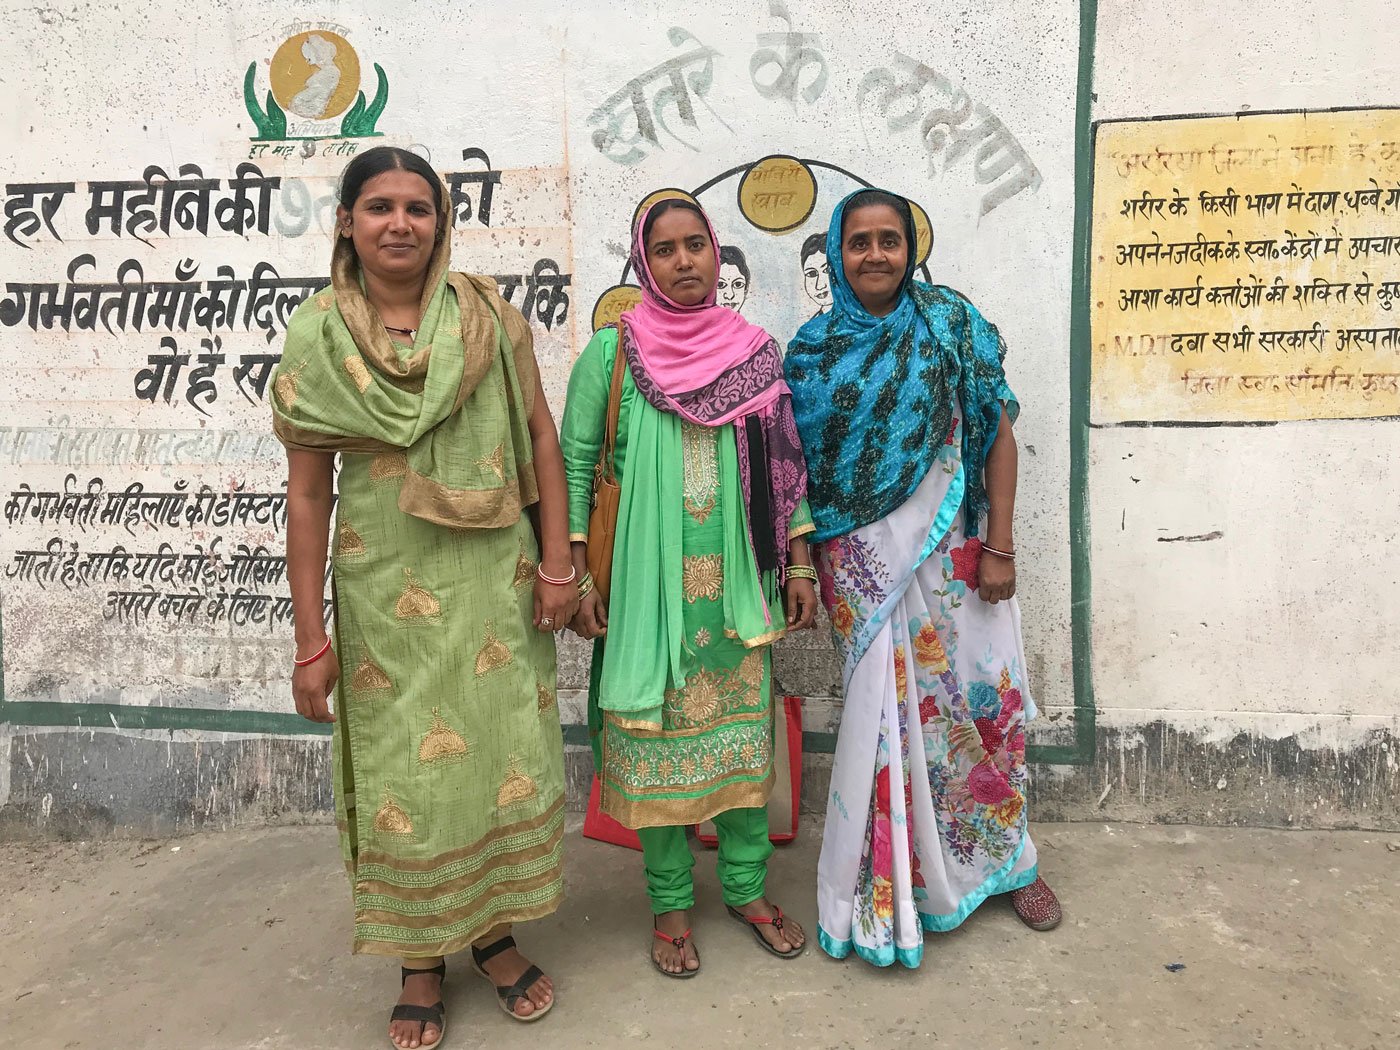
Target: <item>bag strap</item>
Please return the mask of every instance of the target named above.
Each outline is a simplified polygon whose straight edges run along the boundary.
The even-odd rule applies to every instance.
[[[614,456],[620,413],[620,404],[626,367],[624,344],[624,322],[619,318],[618,325],[618,340],[613,366],[603,447],[598,468],[603,479],[610,483],[615,483]]]

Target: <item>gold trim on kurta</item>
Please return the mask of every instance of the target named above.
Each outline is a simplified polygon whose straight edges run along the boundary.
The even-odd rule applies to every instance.
[[[363,359],[357,355],[350,355],[343,360],[342,366],[354,383],[359,393],[364,394],[371,386],[373,381],[370,372]]]
[[[337,531],[336,557],[342,560],[352,560],[364,557],[367,553],[367,548],[362,538],[356,529],[348,522],[343,522]]]
[[[302,362],[294,368],[280,373],[274,383],[274,392],[284,409],[290,411],[293,407],[297,399],[299,378],[301,373],[306,367],[306,362]]]
[[[524,923],[554,914],[564,897],[562,871],[557,868],[559,892],[543,903],[530,907],[504,907],[484,911],[487,917],[480,927],[468,929],[465,933],[443,941],[420,943],[404,941],[372,940],[356,937],[352,949],[353,954],[388,956],[405,959],[439,958],[462,951],[498,925]]]
[[[382,453],[376,456],[371,462],[368,469],[368,477],[371,482],[385,481],[404,477],[408,472],[408,463],[406,454],[400,451]]]
[[[357,910],[355,920],[358,925],[383,925],[405,930],[428,930],[438,927],[447,927],[489,908],[492,901],[501,897],[527,893],[546,887],[560,880],[562,875],[562,856],[560,861],[523,878],[501,880],[466,904],[450,910],[418,915],[387,909],[371,909]],[[554,850],[561,848],[556,842]],[[517,860],[513,854],[510,860]]]
[[[451,489],[415,471],[407,470],[399,500],[399,509],[415,517],[450,528],[503,528],[520,520],[522,509],[537,503],[539,499],[536,475],[531,463],[521,465],[519,477],[514,480],[507,480],[497,487],[474,490]]]
[[[481,677],[507,666],[513,661],[514,657],[508,646],[496,637],[493,620],[485,623],[485,641],[475,657],[475,675]]]
[[[503,810],[526,803],[536,797],[538,791],[535,781],[523,771],[517,758],[512,756],[507,774],[497,792],[497,808]]]
[[[366,648],[362,647],[361,651],[362,659],[352,674],[350,683],[352,694],[364,694],[389,691],[393,688],[392,682],[382,668],[371,659]]]
[[[361,867],[387,867],[399,872],[430,873],[446,866],[484,853],[498,841],[517,837],[544,827],[557,817],[566,803],[562,794],[543,812],[533,817],[493,829],[470,844],[427,858],[406,859],[383,851],[366,849],[359,852],[358,860]],[[563,834],[561,821],[559,833]],[[367,884],[379,880],[367,880]],[[364,888],[358,882],[356,888]]]
[[[763,781],[742,781],[719,788],[700,798],[663,798],[629,799],[616,790],[602,791],[601,811],[630,829],[697,824],[733,809],[766,807],[776,778],[771,767]]]
[[[557,705],[557,695],[556,690],[550,688],[543,684],[537,684],[537,707],[539,712],[543,713],[553,708]]]
[[[439,708],[434,706],[429,730],[424,735],[419,745],[418,754],[420,763],[429,764],[452,759],[465,758],[469,752],[469,746],[462,736],[445,722],[439,712]]]
[[[683,479],[684,509],[697,523],[704,524],[716,506],[719,487],[718,460],[718,429],[682,422]]]
[[[789,541],[808,535],[816,531],[816,526],[812,522],[804,525],[791,529],[789,533]]]
[[[692,604],[701,599],[717,600],[722,594],[724,576],[722,554],[709,554],[682,557],[682,586],[685,599]]]
[[[431,621],[441,616],[441,605],[437,598],[430,592],[418,584],[411,570],[404,567],[405,588],[395,604],[395,614],[398,619],[410,621]]]
[[[503,483],[506,479],[504,465],[504,445],[499,443],[489,455],[476,459],[476,464],[486,470],[494,474]]]
[[[526,584],[532,584],[536,576],[537,566],[527,555],[523,542],[520,548],[515,570],[512,586],[518,588]]]
[[[402,836],[411,836],[415,830],[408,814],[397,802],[386,784],[383,794],[381,804],[373,820],[373,829],[383,835]]]

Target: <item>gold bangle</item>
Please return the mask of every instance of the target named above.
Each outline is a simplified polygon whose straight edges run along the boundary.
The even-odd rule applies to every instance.
[[[818,575],[815,569],[810,566],[800,565],[793,565],[788,567],[786,575],[788,579],[805,579],[814,582],[818,581]]]
[[[595,582],[590,573],[585,573],[578,587],[578,595],[580,600],[592,592],[595,586]]]

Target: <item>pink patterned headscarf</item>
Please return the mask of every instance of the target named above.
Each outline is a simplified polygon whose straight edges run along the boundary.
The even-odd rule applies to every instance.
[[[672,412],[694,423],[716,426],[755,412],[768,411],[779,396],[789,392],[782,373],[781,351],[766,330],[745,320],[738,312],[718,305],[713,285],[702,302],[693,306],[680,305],[661,292],[649,268],[644,237],[648,217],[661,202],[656,202],[639,217],[632,238],[631,263],[643,292],[641,303],[622,315],[629,338],[628,353]],[[709,217],[701,210],[717,260],[720,243]],[[777,368],[763,367],[764,356],[777,363]]]
[[[737,312],[717,305],[713,287],[702,303],[689,308],[676,303],[659,290],[647,264],[643,232],[654,204],[641,215],[633,233],[632,266],[644,293],[640,305],[624,313],[622,347],[639,392],[656,408],[695,424],[716,427],[733,423],[750,534],[759,573],[776,570],[780,582],[786,569],[791,518],[806,495],[807,475],[779,346],[765,330],[744,320]],[[709,217],[702,212],[718,260],[719,243]]]

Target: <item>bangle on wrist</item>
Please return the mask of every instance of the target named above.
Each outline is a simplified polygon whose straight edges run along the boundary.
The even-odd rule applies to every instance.
[[[1015,561],[1015,552],[998,549],[983,542],[982,547],[983,551],[1006,560]]]
[[[813,567],[804,565],[789,565],[786,571],[786,576],[788,580],[797,579],[803,579],[811,581],[815,583],[818,579],[818,575],[816,571]]]
[[[595,589],[595,581],[591,574],[586,572],[578,584],[578,594],[580,601]]]
[[[316,662],[330,650],[331,646],[331,641],[329,635],[319,650],[313,655],[305,659],[301,659],[294,657],[294,666],[301,667],[307,666]]]
[[[553,586],[564,586],[575,582],[578,577],[577,569],[570,564],[569,575],[563,578],[557,578],[549,576],[544,570],[542,564],[537,570],[537,576],[540,581]]]

